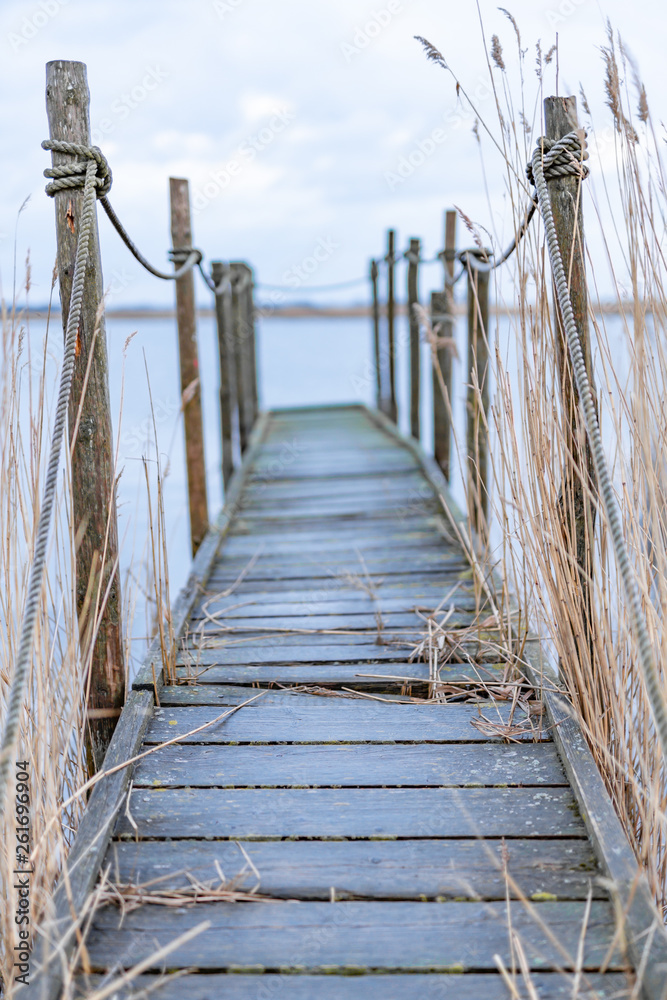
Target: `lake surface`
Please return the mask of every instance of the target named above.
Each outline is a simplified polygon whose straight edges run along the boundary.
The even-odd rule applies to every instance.
[[[186,479],[175,322],[166,319],[110,320],[106,321],[115,440],[118,444],[120,478],[118,503],[121,561],[126,601],[133,607],[133,664],[136,669],[145,651],[151,608],[144,591],[151,589],[146,579],[149,510],[144,459],[147,463],[154,507],[157,469],[154,436],[156,433],[161,462],[172,603],[187,577],[191,562],[188,521]],[[264,408],[333,403],[375,403],[375,376],[372,357],[372,329],[368,318],[270,318],[257,321],[260,406]],[[210,517],[214,518],[223,504],[218,397],[218,355],[214,320],[204,318],[199,321],[199,345],[205,432],[205,447]],[[397,387],[401,430],[407,431],[409,387],[407,318],[397,318]],[[432,451],[432,385],[428,345],[422,345],[422,440],[427,450]],[[501,316],[494,324],[493,336],[508,369],[516,373],[516,351],[508,320]],[[464,444],[465,385],[461,361],[455,361],[453,375],[456,436]],[[459,468],[453,468],[452,494],[460,505],[465,505]],[[32,321],[30,340],[38,353],[44,334],[44,323]],[[57,320],[50,332],[54,371],[58,358],[60,328]],[[459,351],[465,344],[464,320],[456,322]],[[621,323],[614,317],[607,327],[621,333]]]

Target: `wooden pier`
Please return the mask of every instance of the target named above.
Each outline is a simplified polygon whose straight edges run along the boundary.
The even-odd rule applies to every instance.
[[[489,264],[481,250],[456,252],[454,213],[446,218],[443,289],[430,302],[435,459],[420,448],[419,325],[410,323],[411,439],[396,429],[395,233],[390,233],[386,258],[371,263],[376,410],[358,404],[259,412],[252,269],[244,262],[214,262],[208,275],[192,239],[187,181],[171,179],[174,273],[163,275],[141,256],[103,196],[101,202],[133,255],[158,278],[175,278],[193,565],[191,574],[125,698],[122,659],[100,648],[91,659],[88,713],[90,767],[100,767],[57,888],[35,939],[33,980],[18,996],[233,1000],[667,1000],[667,940],[664,925],[562,688],[534,637],[518,643],[498,614],[475,554],[488,544]],[[53,179],[62,274],[79,251],[79,210],[110,184],[108,165],[90,141],[85,66],[64,62],[48,65]],[[209,524],[193,278],[196,266],[214,297],[219,348],[224,510]],[[468,278],[468,386],[465,456],[460,456],[469,510],[460,515],[450,496],[454,261]],[[100,307],[101,267],[96,239],[87,240],[88,266],[98,283],[84,282],[82,339],[63,305],[77,379],[90,366],[99,383],[98,409],[108,407],[106,358],[93,355],[92,321]],[[115,480],[103,451],[89,448],[78,474],[89,490],[75,505],[74,532],[94,501],[99,519],[115,517]],[[77,594],[118,570],[113,525],[103,573],[100,546],[77,556]],[[411,241],[409,299],[418,302],[419,241]],[[573,99],[550,98],[571,117],[551,124],[552,137],[577,121]],[[119,612],[105,607],[100,619],[110,634],[122,633]],[[387,309],[378,302],[378,266],[386,268]],[[577,179],[555,177],[553,191]],[[106,684],[112,666],[119,683]]]
[[[437,471],[379,415],[359,407],[275,411],[260,419],[233,491],[237,498],[188,592],[191,605],[179,643],[177,684],[160,686],[155,708],[147,676],[140,677],[108,753],[121,759],[183,736],[109,779],[117,816],[101,867],[121,894],[131,885],[184,893],[175,906],[143,905],[129,912],[109,903],[94,913],[85,944],[88,974],[78,980],[83,993],[140,964],[144,972],[117,997],[196,998],[446,998],[489,1000],[510,996],[497,966],[517,967],[517,940],[540,998],[570,997],[574,974],[581,976],[582,996],[623,997],[628,963],[596,853],[547,719],[536,715],[526,735],[509,742],[482,733],[475,720],[508,720],[509,702],[489,700],[478,684],[500,678],[503,666],[456,655],[437,674],[443,682],[460,684],[471,700],[451,703],[424,702],[432,675],[427,664],[408,660],[424,629],[423,617],[446,601],[454,627],[474,622],[480,611],[470,568],[436,493]],[[192,885],[215,886],[223,878],[264,900],[191,902]],[[103,783],[94,791],[102,807],[86,817],[101,831],[105,821]],[[204,921],[208,927],[164,956],[161,950]],[[256,696],[255,700],[205,729],[199,728]],[[188,969],[187,979],[169,977]]]

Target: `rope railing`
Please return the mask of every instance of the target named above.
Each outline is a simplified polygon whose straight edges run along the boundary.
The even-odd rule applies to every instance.
[[[35,536],[24,610],[19,632],[15,666],[9,691],[0,748],[0,810],[4,811],[7,785],[19,735],[21,713],[25,700],[44,574],[46,569],[48,541],[55,503],[58,472],[73,384],[76,358],[81,346],[79,336],[94,220],[94,202],[99,201],[113,227],[130,253],[145,270],[158,279],[179,282],[197,268],[208,289],[219,299],[229,299],[231,308],[218,310],[221,362],[227,365],[226,378],[240,365],[244,388],[237,387],[234,401],[243,408],[243,427],[246,440],[256,417],[256,373],[253,344],[251,350],[249,342],[254,337],[251,270],[245,265],[225,267],[217,283],[204,267],[202,251],[192,246],[176,246],[167,253],[175,269],[171,272],[162,271],[151,264],[128,234],[108,198],[113,178],[107,159],[97,146],[51,138],[42,142],[43,149],[72,159],[45,169],[46,194],[53,198],[64,192],[82,192],[83,202],[78,228],[74,269],[67,321],[60,383]],[[225,487],[235,463],[226,453],[223,460]],[[223,413],[223,424],[228,433],[234,419],[231,412]],[[232,446],[231,434],[227,446]]]
[[[612,546],[626,600],[652,715],[664,758],[667,764],[667,702],[659,677],[638,584],[623,531],[621,513],[604,447],[594,394],[577,325],[547,184],[561,178],[574,178],[580,183],[589,175],[586,133],[577,127],[558,139],[541,137],[526,168],[527,179],[535,191],[513,238],[504,251],[496,254],[479,246],[456,251],[454,240],[433,258],[426,258],[412,246],[400,256],[408,262],[408,306],[410,318],[417,302],[417,269],[424,264],[440,261],[445,267],[444,292],[431,293],[432,348],[434,371],[434,453],[448,479],[451,408],[440,404],[443,393],[451,399],[451,356],[437,348],[444,341],[453,344],[453,287],[465,273],[468,277],[468,365],[473,364],[467,402],[468,494],[472,493],[471,518],[483,543],[488,531],[485,437],[488,421],[479,413],[480,397],[488,393],[486,328],[488,315],[488,283],[490,273],[504,265],[515,253],[538,211],[543,220],[552,274],[599,495],[609,529]],[[394,332],[389,330],[383,347],[380,325],[382,310],[378,299],[377,268],[397,264],[400,255],[387,255],[372,260],[374,334],[378,408],[387,413],[389,356],[394,351]],[[411,424],[413,436],[419,437],[419,423],[415,416],[420,407],[419,354],[411,321],[410,375],[411,387]],[[455,232],[456,214],[448,211],[448,230]],[[453,270],[455,261],[461,265],[456,275]],[[489,401],[482,398],[481,405],[486,410]]]

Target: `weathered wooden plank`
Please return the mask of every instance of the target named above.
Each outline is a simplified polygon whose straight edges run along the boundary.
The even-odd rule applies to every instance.
[[[334,745],[236,747],[171,746],[155,752],[138,763],[133,774],[133,787],[315,787],[410,787],[438,787],[477,784],[481,786],[566,786],[567,781],[553,744],[506,745],[486,744],[410,745]],[[296,695],[295,700],[302,701],[309,697]]]
[[[385,497],[410,495],[415,491],[431,498],[435,495],[432,487],[421,473],[408,473],[401,476],[395,476],[386,478],[372,477],[368,480],[359,476],[340,476],[333,480],[320,480],[315,479],[296,484],[288,481],[272,480],[261,483],[248,483],[242,497],[264,504],[268,502],[323,498],[360,497]]]
[[[222,614],[225,621],[233,622],[240,618],[258,618],[267,619],[266,624],[272,624],[272,619],[282,616],[298,616],[307,628],[311,617],[349,616],[351,620],[359,616],[374,614],[376,609],[382,612],[383,617],[396,614],[414,614],[417,607],[424,614],[432,614],[441,602],[435,599],[428,603],[410,597],[380,597],[375,601],[358,589],[352,598],[341,598],[341,590],[326,591],[321,599],[317,591],[285,592],[277,594],[244,595],[242,602],[234,594],[217,600],[210,594],[195,605],[192,612],[192,619],[201,620],[205,603],[209,615]],[[457,588],[444,604],[439,615],[444,615],[450,607],[454,609],[452,619],[458,614],[477,610],[478,604],[474,595],[462,588]],[[447,595],[439,595],[441,600]]]
[[[393,976],[389,981],[386,975],[311,975],[265,974],[260,977],[256,975],[187,975],[187,1000],[209,1000],[213,997],[223,997],[227,1000],[326,1000],[481,1000],[508,1000],[508,990],[500,975],[492,973],[456,973],[443,974],[405,974]],[[182,978],[145,975],[136,978],[130,986],[113,992],[117,1000],[133,1000],[149,996],[155,1000],[183,1000],[184,986]],[[582,1000],[625,1000],[631,996],[632,988],[627,976],[617,973],[602,974],[588,973],[583,978],[583,993],[578,994]],[[540,1000],[572,1000],[574,980],[572,974],[532,973],[531,981]],[[80,978],[78,985],[82,996],[89,996],[105,982],[99,975]],[[523,989],[523,978],[517,975],[516,980],[519,989]]]
[[[223,654],[230,650],[239,650],[250,649],[253,656],[266,650],[285,650],[295,648],[312,650],[312,659],[317,659],[320,648],[337,647],[374,648],[383,644],[390,645],[399,650],[399,657],[406,657],[422,636],[414,627],[402,629],[392,633],[387,629],[382,632],[382,640],[378,641],[378,629],[377,624],[373,631],[331,635],[326,632],[316,632],[312,634],[304,634],[288,632],[284,633],[263,629],[259,632],[256,628],[244,637],[222,633],[218,636],[212,635],[204,639],[198,634],[191,633],[189,637],[181,641],[181,649],[190,651],[195,658],[200,649],[202,653],[218,653],[218,659],[224,659]],[[283,658],[280,652],[278,659]]]
[[[369,581],[378,597],[385,592],[390,596],[394,596],[398,593],[412,593],[419,596],[425,593],[430,596],[435,595],[438,601],[443,599],[455,589],[463,586],[467,582],[472,584],[472,571],[459,572],[453,571],[446,573],[441,570],[435,573],[421,574],[400,573],[392,574],[365,574],[361,568],[356,576],[358,582],[356,588],[350,578],[352,574],[342,573],[338,576],[322,571],[321,575],[304,578],[314,582],[308,584],[308,589],[318,591],[324,587],[329,590],[334,587],[350,589],[358,594],[367,593]],[[209,579],[208,588],[214,592],[218,589],[222,590],[234,584],[233,593],[238,596],[256,592],[271,592],[280,591],[284,598],[285,584],[280,580],[262,580],[261,585],[256,581],[243,579],[237,584],[227,576],[214,572]]]
[[[219,744],[234,742],[379,742],[392,741],[415,742],[485,742],[487,738],[472,724],[483,711],[487,718],[503,723],[510,717],[511,709],[508,704],[448,704],[444,705],[388,704],[364,700],[314,699],[309,709],[291,704],[291,696],[286,693],[284,704],[263,704],[260,699],[226,719],[211,726],[190,738],[185,734],[215,719],[219,713],[212,707],[188,707],[156,708],[146,734],[146,743],[161,743],[176,736],[184,736],[184,742]],[[526,717],[518,708],[514,714],[515,723]]]
[[[303,969],[347,968],[445,971],[495,969],[494,955],[501,955],[506,965],[512,964],[507,915],[502,904],[464,902],[442,905],[435,903],[389,902],[293,903],[281,902],[266,904],[204,904],[190,908],[143,907],[120,917],[117,909],[106,907],[96,913],[86,950],[93,969],[118,964],[126,967],[151,955],[157,948],[206,919],[212,927],[170,954],[169,965],[214,969],[254,967],[272,969],[289,967]],[[552,902],[540,904],[539,915],[550,933],[518,902],[509,905],[512,928],[518,933],[531,968],[576,967],[585,902]],[[614,935],[614,920],[611,905],[593,900],[582,950],[582,968],[595,972],[607,955]],[[614,947],[609,968],[623,968],[623,958]]]
[[[195,650],[184,649],[178,654],[176,662],[178,666],[189,666],[191,670],[222,664],[229,665],[323,663],[364,663],[405,662],[412,648],[412,642],[394,646],[353,643],[338,643],[334,645],[317,642],[304,646],[296,645],[278,638],[264,644],[228,646],[223,648]],[[497,649],[490,647],[480,648],[471,641],[456,648],[458,660],[473,656],[479,663],[496,662],[498,658]],[[326,639],[326,636],[314,636],[313,639]],[[328,637],[340,639],[345,637]]]
[[[214,691],[215,685],[246,684],[315,684],[323,686],[351,686],[373,690],[398,690],[397,685],[425,686],[429,680],[428,665],[384,662],[380,664],[356,663],[260,665],[215,665],[207,667],[177,667],[176,674],[182,684],[162,688],[160,697],[162,704],[220,704]],[[439,667],[439,679],[446,683],[473,682],[480,679],[492,681],[502,677],[502,669],[491,663],[480,665],[465,663],[454,664]],[[198,693],[194,698],[186,698],[184,692],[195,690],[185,681],[196,676]]]
[[[470,563],[459,553],[450,553],[445,550],[415,551],[405,548],[396,552],[393,548],[382,551],[377,550],[364,554],[354,550],[324,551],[307,549],[295,545],[292,551],[278,554],[273,553],[272,548],[267,551],[258,546],[253,565],[248,570],[246,575],[250,579],[280,571],[320,568],[320,575],[323,567],[358,573],[367,568],[369,572],[377,574],[403,572],[408,568],[413,572],[432,572],[440,568],[468,569]],[[216,572],[221,573],[238,574],[248,566],[249,560],[247,555],[232,557],[225,555],[217,561]]]
[[[569,788],[496,788],[309,789],[136,789],[130,796],[129,813],[119,816],[115,835],[181,838],[211,837],[232,839],[299,838],[371,838],[534,837],[581,837],[584,827]]]
[[[365,561],[383,561],[389,558],[423,559],[436,555],[450,557],[460,555],[453,547],[447,547],[435,533],[405,539],[401,534],[393,535],[364,536],[347,539],[334,534],[317,538],[300,537],[302,532],[291,533],[278,531],[264,538],[256,536],[233,536],[227,540],[221,553],[220,561],[246,563],[256,556],[277,562],[299,558],[320,559],[336,562],[344,562],[354,559],[359,564],[361,555]]]
[[[667,963],[667,934],[640,864],[634,855],[611,802],[591,753],[564,697],[547,688],[543,695],[550,722],[554,728],[555,740],[593,845],[604,873],[613,885],[624,911],[624,930],[628,940],[630,955],[636,968],[645,965],[642,981],[642,995],[649,1000],[665,1000],[665,990]],[[552,671],[541,662],[539,643],[529,643],[527,671],[537,683],[544,675],[550,685],[557,685],[557,680]]]
[[[518,892],[527,898],[585,899],[591,890],[595,899],[607,896],[596,880],[599,871],[588,840],[460,840],[246,842],[242,847],[256,869],[251,870],[236,841],[114,841],[108,848],[104,864],[115,884],[143,884],[156,880],[160,890],[181,889],[192,884],[192,877],[202,884],[220,884],[220,871],[235,884],[249,891],[258,884],[261,893],[282,898],[330,899],[332,888],[336,899],[358,898],[381,899],[504,899],[506,891],[514,899]],[[504,858],[513,884],[505,878]]]
[[[193,617],[191,624],[192,633],[207,635],[217,634],[231,638],[249,633],[259,634],[277,629],[363,631],[371,632],[377,635],[378,621],[376,614],[366,613],[339,615],[299,615],[275,616],[270,618],[253,616],[228,618],[220,614],[215,621],[211,621]],[[423,618],[413,611],[409,613],[388,612],[381,615],[383,633],[390,635],[396,630],[419,629],[422,635],[426,626]],[[446,624],[449,629],[473,626],[476,617],[470,613],[449,616]],[[439,621],[444,617],[444,613],[438,617]],[[256,631],[261,624],[261,632]]]
[[[410,576],[416,583],[427,582],[432,577],[449,582],[450,589],[460,575],[468,571],[468,565],[462,560],[444,559],[442,564],[434,563],[413,566],[405,561],[388,561],[383,564],[373,563],[364,565],[361,559],[352,560],[348,563],[330,564],[323,562],[317,563],[306,560],[300,563],[296,561],[281,565],[265,563],[260,560],[244,574],[242,585],[246,587],[265,582],[331,579],[332,574],[358,577],[365,581],[381,580],[389,584],[397,577],[403,581]],[[243,565],[229,566],[222,562],[216,566],[209,580],[209,587],[231,585],[236,581],[243,570]]]

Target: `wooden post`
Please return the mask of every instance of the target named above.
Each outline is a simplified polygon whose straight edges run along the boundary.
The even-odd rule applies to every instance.
[[[451,476],[451,427],[452,385],[452,348],[442,347],[437,349],[433,356],[433,412],[434,456],[448,483]],[[445,219],[445,238],[444,263],[445,273],[444,292],[431,294],[431,319],[433,327],[438,326],[437,337],[441,339],[454,340],[454,294],[452,281],[453,277],[456,248],[456,211],[447,211]],[[446,399],[443,393],[443,386],[446,392]]]
[[[410,336],[410,424],[412,437],[419,441],[420,435],[420,323],[414,307],[419,301],[418,285],[419,263],[421,248],[420,240],[412,238],[410,242],[408,254],[407,301]]]
[[[376,408],[381,411],[383,408],[382,377],[380,343],[380,311],[378,291],[378,266],[377,261],[373,259],[370,264],[370,275],[372,295],[373,337],[376,392]]]
[[[256,394],[255,350],[254,343],[254,322],[251,311],[252,307],[252,295],[248,293],[248,287],[252,282],[252,271],[245,262],[236,261],[231,263],[232,295],[232,318],[234,334],[234,346],[236,362],[236,381],[240,443],[242,453],[246,449],[255,419]]]
[[[234,382],[234,371],[235,367],[231,303],[231,285],[224,280],[229,277],[229,266],[219,261],[213,261],[211,265],[211,273],[214,283],[222,289],[215,294],[215,302],[220,371],[220,400],[222,451],[222,472],[224,489],[226,490],[234,469],[233,448],[234,426],[234,411],[236,403],[236,396]]]
[[[395,230],[388,230],[388,249],[386,258],[387,268],[387,317],[389,378],[389,417],[393,422],[397,423],[396,379],[395,374]]]
[[[581,431],[578,394],[574,382],[562,318],[554,295],[557,338],[556,348],[564,415],[565,461],[559,499],[565,536],[579,568],[582,600],[582,618],[585,630],[590,634],[592,618],[592,597],[589,583],[592,571],[592,547],[596,508],[589,498],[596,493],[594,468],[589,446]],[[595,389],[589,332],[584,246],[583,216],[579,178],[572,176],[549,180],[548,187],[558,240],[569,281],[570,296],[589,379],[595,396]],[[576,97],[547,97],[544,102],[546,138],[557,140],[578,126]],[[573,623],[576,633],[579,623]],[[584,478],[589,481],[585,489]]]
[[[198,356],[193,270],[190,271],[175,281],[181,390],[184,421],[190,524],[192,554],[196,553],[208,529],[208,511],[200,375]],[[173,249],[191,248],[192,244],[190,213],[189,184],[188,179],[170,178],[171,226]]]
[[[75,569],[77,610],[83,656],[89,655],[88,732],[87,738],[89,771],[99,771],[124,701],[125,678],[119,566],[112,425],[109,394],[107,347],[103,307],[103,281],[96,220],[92,229],[82,311],[68,417],[71,449],[73,530],[78,540]],[[90,145],[89,94],[85,64],[78,62],[56,61],[46,64],[46,100],[50,138]],[[64,330],[67,323],[83,194],[81,187],[55,194],[57,263]],[[53,166],[72,162],[69,155],[52,153]],[[93,616],[100,616],[97,632],[93,634]],[[88,383],[82,395],[89,366]]]
[[[488,443],[487,424],[489,404],[488,319],[489,271],[476,269],[469,261],[468,266],[467,316],[468,331],[466,421],[468,514],[473,527],[482,540],[486,540],[488,520]]]
[[[245,313],[248,359],[248,372],[252,428],[257,418],[259,409],[258,404],[258,382],[256,348],[255,308],[254,297],[254,275],[252,269],[246,263],[246,279],[245,292],[246,298]]]

